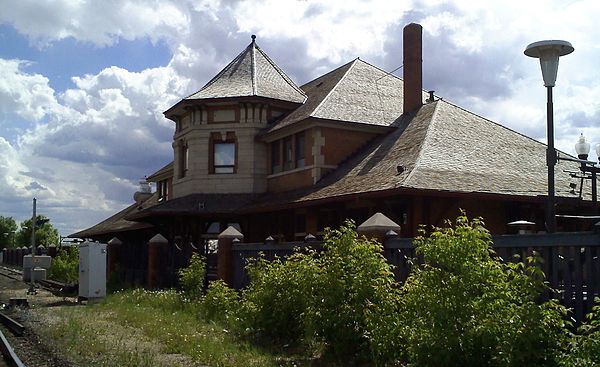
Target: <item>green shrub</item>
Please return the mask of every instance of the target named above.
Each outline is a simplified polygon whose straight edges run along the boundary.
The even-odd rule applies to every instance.
[[[79,248],[76,246],[72,246],[68,247],[61,247],[57,256],[52,259],[49,271],[49,278],[61,282],[68,283],[77,282],[79,277]]]
[[[197,300],[201,297],[204,285],[206,273],[206,261],[205,257],[197,253],[194,253],[191,258],[189,265],[185,268],[179,269],[179,278],[181,287],[185,296],[186,296],[193,300]]]
[[[577,335],[574,335],[569,346],[569,353],[563,356],[563,365],[571,367],[591,367],[600,366],[600,299],[596,298],[596,303],[591,313],[587,315],[588,320],[578,329]]]
[[[416,267],[404,285],[398,320],[401,337],[405,339],[409,363],[421,366],[449,365],[482,366],[518,366],[523,365],[554,366],[568,335],[565,330],[563,320],[567,310],[553,301],[542,303],[535,302],[546,288],[542,271],[531,263],[527,264],[502,263],[491,256],[491,238],[480,219],[469,221],[464,215],[456,219],[456,225],[436,229],[428,238],[421,236],[415,240],[417,254],[423,257],[423,264]]]
[[[369,312],[387,303],[393,303],[396,294],[393,288],[394,278],[390,266],[382,255],[382,244],[358,236],[353,223],[349,221],[338,230],[326,230],[324,250],[320,255],[313,251],[293,254],[284,261],[277,259],[270,262],[261,258],[248,265],[248,270],[251,280],[250,284],[243,294],[244,319],[249,329],[261,337],[270,338],[282,343],[320,345],[325,356],[339,360],[365,360],[369,358],[373,347],[369,336],[368,319]]]
[[[353,221],[348,221],[338,230],[327,230],[325,236],[324,251],[319,261],[320,273],[315,289],[315,300],[307,311],[307,316],[314,334],[325,343],[325,353],[341,360],[354,359],[361,360],[369,358],[372,347],[369,335],[369,312],[393,301],[395,294],[393,290],[394,278],[391,267],[383,256],[383,247],[379,242],[357,235]]]
[[[276,259],[270,262],[262,258],[257,259],[248,265],[247,269],[251,280],[249,286],[243,291],[243,320],[249,331],[263,338],[269,338],[281,343],[298,344],[304,340],[305,334],[305,313],[313,301],[318,276],[321,270],[314,251],[306,254],[296,252],[284,261]]]
[[[240,310],[240,300],[238,292],[231,288],[222,280],[218,280],[209,283],[208,289],[201,302],[200,309],[201,314],[205,319],[221,322],[227,325],[234,325],[237,314]]]

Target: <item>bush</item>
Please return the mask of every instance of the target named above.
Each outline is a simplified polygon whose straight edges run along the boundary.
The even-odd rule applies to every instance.
[[[181,287],[183,291],[183,294],[193,300],[199,300],[203,291],[206,273],[206,262],[205,257],[197,253],[194,253],[191,258],[189,265],[185,268],[179,269],[179,278]]]
[[[568,335],[562,322],[567,310],[553,301],[542,303],[535,302],[545,288],[543,273],[533,264],[522,264],[502,263],[491,256],[491,238],[480,219],[470,221],[464,216],[457,218],[455,226],[437,229],[427,238],[421,236],[415,240],[417,254],[423,256],[423,264],[416,267],[403,287],[398,324],[403,325],[399,330],[406,342],[409,362],[418,365],[518,366],[523,365],[554,366]]]
[[[320,272],[318,261],[314,252],[309,252],[308,254],[298,253],[292,255],[284,261],[279,259],[269,262],[262,258],[257,259],[248,265],[247,269],[251,280],[249,286],[243,291],[243,320],[250,332],[264,338],[270,338],[280,343],[300,344],[304,339],[306,311],[314,301],[316,280]]]
[[[372,349],[368,326],[368,313],[387,303],[392,303],[395,296],[393,274],[382,253],[382,244],[358,236],[353,223],[349,221],[338,230],[327,230],[325,237],[324,251],[319,255],[313,251],[306,253],[295,253],[284,261],[279,259],[269,262],[261,258],[247,266],[251,280],[249,287],[243,293],[245,314],[244,318],[250,329],[261,336],[292,344],[315,342],[323,346],[323,353],[327,356],[346,361],[350,359],[363,360],[368,359]]]
[[[394,278],[391,267],[383,256],[383,247],[379,242],[357,235],[353,221],[347,221],[339,230],[327,230],[325,236],[324,251],[319,261],[321,270],[315,290],[315,300],[307,311],[310,325],[316,336],[325,343],[325,353],[344,360],[350,358],[359,360],[368,359],[372,348],[369,332],[369,323],[368,316],[370,312],[386,304],[392,303],[395,295],[393,288]]]
[[[78,282],[79,276],[79,248],[76,246],[71,246],[69,247],[61,247],[57,256],[52,259],[49,271],[49,278],[58,281],[66,283],[71,283]]]
[[[200,307],[201,314],[205,319],[221,322],[227,325],[233,325],[240,309],[240,303],[239,294],[233,289],[228,287],[226,283],[221,280],[210,282],[206,293],[202,299]]]
[[[600,299],[596,298],[596,303],[591,313],[587,315],[588,320],[578,329],[577,335],[574,335],[569,346],[569,353],[563,356],[563,366],[592,367],[600,365]]]

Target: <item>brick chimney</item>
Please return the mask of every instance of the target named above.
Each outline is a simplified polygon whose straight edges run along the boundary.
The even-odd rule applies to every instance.
[[[403,71],[404,87],[403,112],[408,113],[416,111],[423,104],[422,97],[422,28],[421,24],[411,23],[404,27],[403,34]]]

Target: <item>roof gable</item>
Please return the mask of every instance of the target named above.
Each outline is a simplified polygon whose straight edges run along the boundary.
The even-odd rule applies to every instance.
[[[395,122],[403,112],[403,81],[399,78],[357,58],[333,71],[302,86],[308,97],[306,103],[287,116],[269,129],[269,133],[311,117],[314,118],[384,126],[388,126]],[[426,99],[426,93],[422,94]]]
[[[243,51],[200,90],[184,99],[187,100],[223,98],[255,96],[299,103],[304,103],[306,95],[256,44],[253,37],[251,44]]]

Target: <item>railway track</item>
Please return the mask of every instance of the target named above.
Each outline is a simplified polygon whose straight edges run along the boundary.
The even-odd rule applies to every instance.
[[[0,361],[0,366],[6,366],[25,367],[25,365],[18,356],[13,347],[10,341],[15,337],[20,337],[23,335],[24,329],[23,325],[13,319],[4,312],[0,311],[0,351],[3,357]],[[12,280],[22,282],[22,274],[16,270],[4,267],[0,267],[0,276],[8,278]]]
[[[34,352],[31,348],[36,348],[35,343],[28,340],[29,336],[24,337],[25,329],[22,324],[9,316],[14,313],[7,312],[12,307],[28,307],[28,298],[8,298],[13,296],[8,296],[4,295],[0,300],[0,304],[4,304],[4,310],[0,309],[0,348],[3,358],[0,358],[0,367],[9,366],[23,367],[26,366],[20,358],[26,357],[25,362],[35,365],[43,365],[39,364],[41,359],[44,366],[54,366],[58,364],[50,362],[45,353]],[[18,270],[2,266],[0,266],[0,287],[17,290],[17,297],[21,297],[20,294],[26,295],[28,284],[24,283],[22,279],[22,272]],[[49,280],[36,282],[36,291],[42,289],[56,295],[64,296],[68,293],[73,291],[73,286]],[[31,351],[37,355],[32,363]]]

